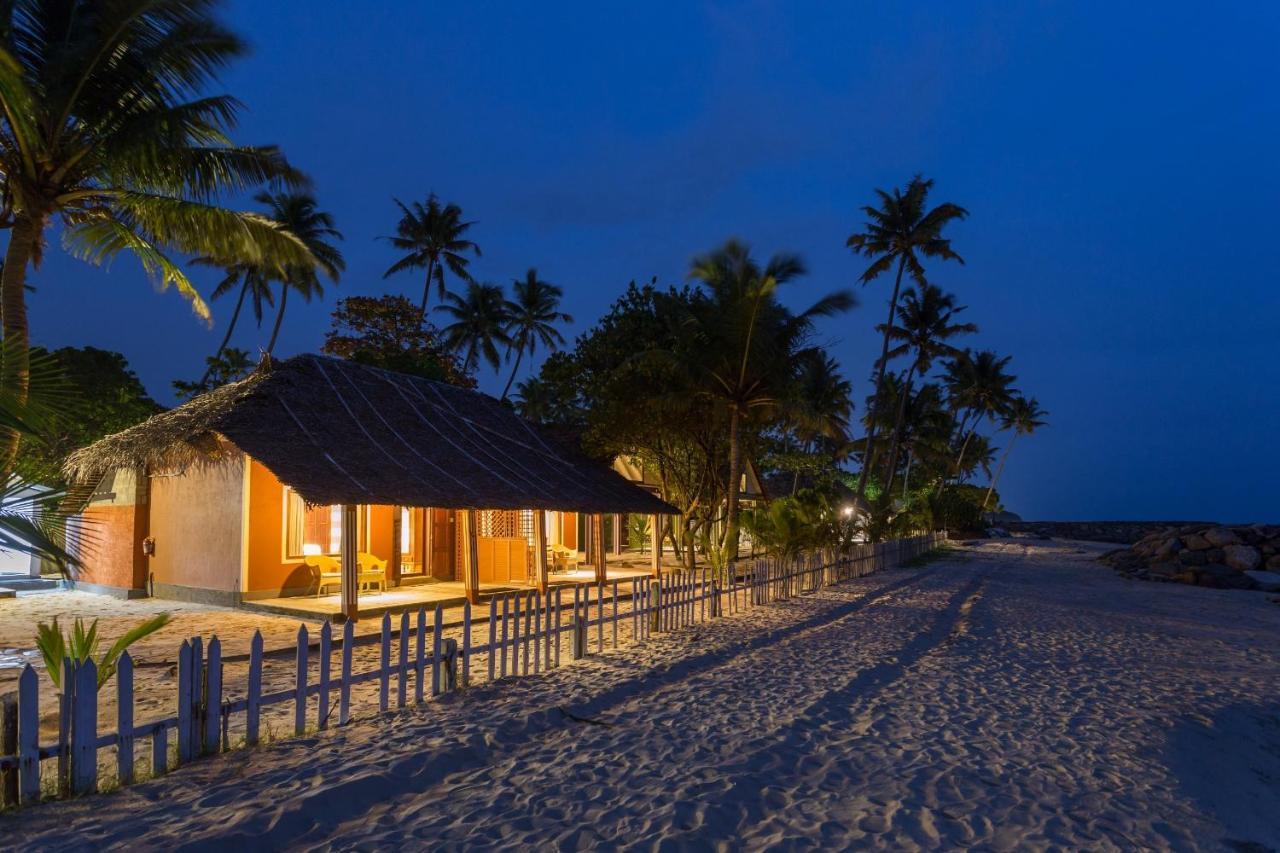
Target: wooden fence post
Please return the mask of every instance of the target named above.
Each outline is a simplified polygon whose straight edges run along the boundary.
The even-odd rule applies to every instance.
[[[554,667],[560,667],[560,656],[561,614],[561,602],[562,586],[555,586],[554,613],[555,628],[554,633]]]
[[[330,680],[332,645],[332,625],[326,619],[321,628],[319,647],[318,720],[318,730],[324,730],[328,729],[330,690]]]
[[[203,752],[214,753],[218,752],[221,716],[222,692],[222,674],[220,641],[215,635],[210,641],[207,652],[204,705],[204,715]]]
[[[582,659],[586,654],[586,626],[579,612],[575,609],[575,613],[572,620],[572,656],[574,660]]]
[[[184,640],[179,648],[178,675],[178,684],[177,739],[179,764],[191,761],[191,739],[189,735],[192,724],[193,713],[192,702],[193,659],[190,641]],[[64,672],[64,697],[69,689],[69,683]]]
[[[524,622],[520,649],[521,675],[528,675],[530,671],[530,650],[532,638],[532,611],[536,605],[535,592],[531,590],[523,597],[524,601]]]
[[[18,696],[14,694],[5,694],[0,700],[0,756],[9,757],[16,757],[18,753]],[[0,772],[0,805],[15,806],[19,804],[18,768],[10,765]]]
[[[543,640],[542,597],[536,589],[530,594],[533,602],[533,617],[532,670],[534,674],[539,674],[541,667]]]
[[[341,657],[341,668],[339,698],[339,725],[344,726],[350,721],[350,701],[352,670],[352,658],[354,639],[354,622],[349,620],[343,624],[343,635]]]
[[[462,666],[461,681],[461,686],[465,688],[470,686],[471,633],[472,629],[471,603],[467,600],[463,606]]]
[[[432,637],[432,697],[438,696],[442,689],[442,672],[441,668],[443,617],[443,608],[438,603],[434,610]]]
[[[443,682],[441,686],[442,692],[452,692],[458,688],[458,647],[457,640],[448,637],[443,644],[444,664],[442,670]]]
[[[488,676],[488,682],[492,683],[495,679],[495,674],[497,647],[497,597],[490,599],[488,626],[488,658],[487,662]]]
[[[193,758],[198,756],[202,750],[204,710],[203,705],[204,677],[205,669],[202,637],[196,636],[191,639],[192,679],[190,686],[192,692],[191,699],[192,718],[187,734],[189,744],[189,755]]]
[[[74,668],[73,718],[72,727],[72,794],[92,793],[97,787],[97,667],[93,660],[85,660]]]
[[[389,693],[391,630],[390,613],[384,613],[381,626],[381,640],[379,672],[379,711],[385,713],[389,707]]]
[[[397,699],[397,707],[403,708],[407,702],[408,654],[410,639],[410,627],[409,614],[407,610],[401,612],[398,662]]]
[[[510,594],[503,594],[502,601],[501,640],[501,647],[499,665],[499,678],[507,678],[507,654],[509,635],[509,622],[511,605]]]
[[[420,704],[424,701],[425,691],[425,650],[426,618],[425,607],[420,607],[418,611],[416,625],[415,670],[415,703]]]
[[[261,698],[262,690],[262,669],[263,641],[260,631],[256,631],[251,641],[246,704],[246,743],[250,746],[255,746],[259,743]]]
[[[130,655],[126,649],[122,654],[117,664],[116,675],[117,701],[117,775],[121,785],[133,784],[134,779],[134,727],[133,700],[134,696],[133,683],[134,666]]]
[[[308,633],[305,625],[300,625],[297,636],[295,687],[295,735],[302,735],[305,731],[305,723],[307,700],[309,641]]]
[[[38,676],[35,670],[27,663],[19,679],[18,721],[19,797],[23,805],[39,802],[40,794],[39,717],[39,693]]]
[[[604,649],[604,587],[603,578],[597,582],[597,652],[602,653]],[[602,564],[603,562],[603,546],[602,544],[600,550]],[[602,536],[600,541],[604,542]]]
[[[511,672],[512,678],[520,674],[520,594],[511,592],[511,645],[509,653],[511,657]]]

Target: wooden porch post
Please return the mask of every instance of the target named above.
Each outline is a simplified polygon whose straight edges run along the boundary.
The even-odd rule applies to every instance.
[[[477,511],[470,509],[460,511],[463,517],[464,534],[463,549],[464,591],[468,601],[474,605],[479,603],[478,550]]]
[[[401,543],[402,537],[402,508],[394,504],[391,508],[392,514],[392,545],[388,564],[391,576],[391,585],[399,587],[401,581],[402,565]]]
[[[653,514],[650,521],[651,531],[651,569],[654,577],[660,577],[662,550],[663,516],[659,514]]]
[[[625,537],[625,531],[623,524],[625,516],[619,513],[615,513],[613,517],[613,553],[620,556],[623,551],[623,545]]]
[[[340,541],[341,577],[340,586],[343,617],[349,621],[358,621],[358,566],[357,562],[358,540],[358,525],[357,506],[353,504],[344,504],[342,508]]]
[[[592,536],[595,552],[595,574],[597,583],[604,583],[606,579],[606,552],[603,546],[603,514],[598,513],[591,516],[592,522]]]
[[[547,558],[546,527],[547,514],[545,510],[534,510],[533,516],[535,586],[542,594],[547,591],[549,583],[549,572]]]

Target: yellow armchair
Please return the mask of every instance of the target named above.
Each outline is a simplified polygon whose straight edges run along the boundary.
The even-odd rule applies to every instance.
[[[577,568],[579,560],[577,551],[560,544],[550,546],[552,570],[558,572],[569,572]]]
[[[387,560],[380,558],[365,552],[359,552],[357,556],[359,582],[360,588],[372,590],[375,586],[381,591],[386,591],[386,578]]]

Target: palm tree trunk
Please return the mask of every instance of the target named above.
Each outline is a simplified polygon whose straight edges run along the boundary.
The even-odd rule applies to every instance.
[[[1018,434],[1016,429],[1011,436],[1008,444],[1003,453],[994,478],[993,478],[985,495],[981,510],[985,512],[989,501],[1000,478],[1006,461]]]
[[[867,475],[869,467],[868,460],[872,457],[875,443],[877,419],[876,414],[878,410],[887,362],[891,331],[905,265],[905,254],[900,259],[889,307],[889,312],[882,343],[882,354],[879,362],[877,378],[873,393],[870,423],[864,454],[864,463],[860,472],[857,488],[857,499],[859,503],[864,498]]]
[[[885,492],[890,492],[895,478],[897,465],[897,456],[900,440],[901,429],[905,415],[905,411],[910,395],[915,366],[914,362],[909,368],[904,381],[903,390],[901,394],[897,411],[888,461]]]
[[[737,558],[738,533],[738,511],[741,471],[740,420],[740,411],[736,405],[731,408],[729,438],[729,477],[726,501],[726,525],[724,543],[728,559],[733,560]]]
[[[427,272],[423,296],[420,307],[420,324],[426,323],[426,316],[429,294],[436,262],[434,258],[428,260]]]
[[[282,323],[285,311],[287,299],[287,295],[290,289],[288,285],[284,284],[282,288],[282,294],[277,316],[269,342],[266,351],[268,357],[272,354]]]
[[[951,428],[952,433],[964,434],[969,416],[972,412],[972,409],[966,410],[962,417],[959,410],[957,409],[953,414]],[[939,485],[936,497],[940,499],[945,492],[950,477],[954,475],[955,468],[951,467],[944,471]],[[963,457],[964,445],[962,445],[961,458]],[[950,436],[947,443],[950,444]]]
[[[239,315],[241,311],[248,288],[248,280],[247,275],[244,281],[231,319],[226,332],[219,346],[200,381],[199,385],[204,386],[211,374],[217,361],[226,348],[237,324]]]
[[[954,475],[957,479],[957,482],[961,481],[963,461],[967,451],[967,448],[981,421],[981,415],[974,422],[967,434],[961,448],[956,462]]]
[[[3,349],[0,353],[0,385],[18,404],[24,404],[28,398],[30,385],[30,341],[25,299],[25,276],[33,251],[41,237],[44,225],[43,218],[19,213],[15,216],[0,278],[0,328],[3,332]],[[0,433],[0,474],[6,481],[12,472],[20,440],[20,434],[14,429],[2,429]]]
[[[909,451],[907,461],[906,470],[904,474],[903,487],[903,501],[906,502],[908,496],[909,480],[909,476],[913,461],[913,451]]]
[[[791,494],[794,498],[798,490],[798,485],[800,477],[800,470],[798,466],[793,478],[793,485]],[[807,455],[811,446],[811,440],[806,440],[803,446],[803,452]]]
[[[511,374],[501,396],[500,400],[506,400],[511,387],[517,374],[525,348],[522,346],[517,349],[517,357]]]

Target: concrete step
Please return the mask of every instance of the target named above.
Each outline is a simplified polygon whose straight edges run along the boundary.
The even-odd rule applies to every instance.
[[[9,575],[0,575],[0,588],[15,592],[39,592],[56,590],[63,587],[63,581],[56,579]],[[0,596],[1,597],[13,597],[11,596]]]

